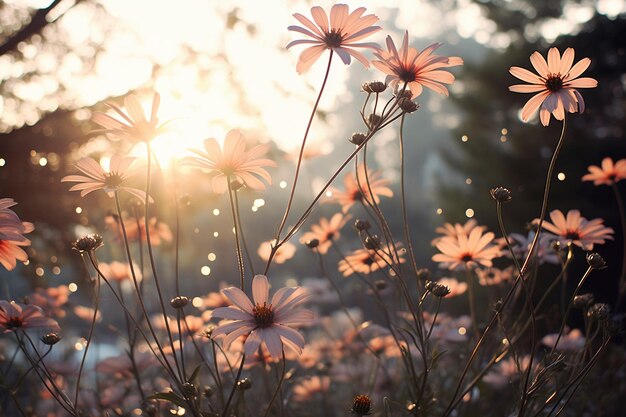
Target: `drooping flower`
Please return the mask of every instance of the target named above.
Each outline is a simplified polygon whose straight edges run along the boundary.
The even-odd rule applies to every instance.
[[[340,229],[351,219],[351,215],[345,215],[342,213],[335,213],[330,220],[324,217],[320,219],[319,223],[311,226],[311,231],[304,233],[300,239],[300,242],[305,244],[313,239],[317,239],[319,243],[316,250],[321,254],[326,254],[332,244],[333,240],[337,240],[340,236]]]
[[[510,91],[522,93],[537,93],[525,105],[522,110],[522,120],[526,121],[540,108],[540,121],[544,126],[548,126],[551,114],[558,120],[564,120],[566,111],[570,113],[583,112],[585,108],[585,103],[577,88],[594,88],[598,85],[596,80],[588,77],[578,78],[589,66],[592,61],[588,58],[583,58],[574,65],[574,48],[567,48],[561,57],[557,48],[549,48],[547,62],[539,52],[535,52],[530,56],[530,60],[538,75],[524,68],[514,66],[508,71],[514,76],[530,84],[517,84],[508,87]]]
[[[276,264],[281,264],[285,262],[293,257],[296,251],[296,246],[289,242],[285,242],[278,248],[274,255],[272,259]],[[276,243],[275,239],[261,243],[259,247],[257,252],[260,258],[265,261],[268,261],[271,254],[272,248]]]
[[[603,159],[600,167],[592,165],[588,167],[589,173],[582,177],[582,181],[593,181],[595,185],[611,185],[623,179],[626,179],[626,159],[621,159],[614,163],[612,159],[608,157]]]
[[[165,124],[159,126],[159,121],[157,114],[160,103],[160,95],[156,92],[154,92],[151,108],[150,119],[146,118],[143,108],[137,96],[131,94],[127,96],[124,101],[124,105],[128,113],[128,115],[114,103],[110,102],[105,103],[120,116],[122,120],[117,119],[105,113],[99,112],[95,112],[91,120],[104,128],[102,132],[110,134],[115,137],[132,139],[131,140],[136,142],[143,141],[147,142],[165,131]]]
[[[554,210],[550,212],[550,218],[553,222],[545,221],[542,223],[542,227],[555,236],[560,241],[565,244],[570,243],[580,247],[588,252],[593,249],[594,244],[604,244],[606,240],[612,240],[614,232],[613,228],[607,227],[603,224],[603,219],[599,218],[591,220],[582,217],[579,210],[569,210],[566,217],[560,210]],[[537,224],[539,220],[535,219],[533,223]]]
[[[4,333],[13,332],[17,330],[23,330],[31,328],[47,328],[53,330],[59,330],[60,328],[57,322],[51,318],[45,316],[42,309],[34,305],[24,305],[4,300],[0,300],[0,330]]]
[[[237,181],[253,189],[260,190],[265,189],[265,184],[258,177],[271,184],[271,177],[264,167],[275,167],[276,163],[269,159],[261,158],[267,153],[267,147],[262,145],[254,146],[251,150],[246,150],[246,139],[240,131],[232,129],[228,132],[225,139],[223,149],[218,143],[216,139],[211,138],[204,141],[205,152],[192,150],[197,156],[184,158],[188,165],[207,170],[212,178],[212,188],[215,193],[223,193],[228,190],[230,182]]]
[[[445,237],[436,243],[436,247],[441,253],[435,254],[432,258],[433,261],[440,262],[440,267],[455,270],[465,268],[472,268],[478,265],[487,267],[491,267],[493,258],[500,256],[500,249],[498,246],[491,244],[494,239],[494,234],[490,232],[483,234],[483,229],[480,227],[475,227],[468,235],[460,234],[455,237]]]
[[[311,45],[300,54],[296,69],[299,74],[304,73],[322,54],[325,50],[329,49],[337,54],[345,65],[351,64],[351,56],[359,61],[368,69],[369,63],[366,57],[354,48],[368,48],[374,50],[380,49],[377,43],[364,43],[360,41],[382,29],[380,26],[371,26],[378,21],[378,17],[372,14],[363,15],[366,9],[362,6],[349,14],[349,7],[344,4],[334,4],[330,11],[330,19],[324,10],[318,6],[311,8],[311,12],[314,22],[299,13],[292,15],[305,27],[290,25],[287,30],[299,32],[313,39],[301,39],[292,41],[287,45],[287,49],[300,44],[307,44]]]
[[[390,255],[394,248],[386,247],[382,247],[376,250],[372,249],[358,249],[340,261],[338,265],[339,272],[345,277],[352,275],[354,273],[369,274],[378,270],[394,264],[394,259]],[[402,253],[398,253],[400,257],[399,262],[404,264],[405,260],[402,256]]]
[[[448,57],[435,55],[434,51],[442,45],[438,43],[430,45],[421,52],[414,48],[408,46],[408,31],[406,31],[399,51],[392,38],[388,36],[386,41],[387,51],[381,50],[375,53],[379,60],[372,61],[372,65],[387,75],[386,83],[396,88],[402,88],[405,84],[412,94],[412,98],[419,96],[425,87],[444,95],[448,96],[448,90],[444,84],[452,84],[455,78],[451,73],[441,69],[462,65],[464,61],[458,57]]]
[[[231,287],[222,290],[223,294],[234,304],[229,307],[216,308],[213,312],[214,317],[229,319],[231,322],[221,324],[213,331],[212,336],[227,334],[223,342],[225,349],[237,338],[244,335],[248,335],[244,345],[245,355],[251,355],[255,353],[261,344],[265,344],[271,356],[275,358],[281,358],[285,346],[300,354],[305,343],[303,336],[291,327],[305,324],[313,319],[313,311],[297,307],[309,296],[302,287],[285,287],[277,290],[269,303],[269,285],[266,275],[256,275],[253,280],[252,287],[253,301],[239,288]]]
[[[365,204],[372,203],[372,195],[375,203],[380,204],[380,196],[393,197],[393,191],[388,187],[390,181],[381,177],[381,172],[375,171],[367,170],[367,176],[364,165],[359,165],[356,176],[353,172],[348,173],[344,178],[344,191],[332,187],[328,190],[332,193],[332,199],[341,204],[343,213],[345,213],[357,202],[362,202]]]
[[[127,186],[128,180],[137,174],[141,169],[138,165],[136,157],[113,155],[110,160],[109,168],[106,172],[103,167],[96,161],[92,158],[83,158],[75,163],[75,167],[85,175],[69,175],[62,178],[60,182],[73,182],[77,183],[70,188],[70,191],[80,191],[81,197],[83,197],[94,191],[101,190],[105,191],[109,197],[113,197],[117,191],[125,191],[135,196],[144,202],[145,198],[145,192],[139,189]]]

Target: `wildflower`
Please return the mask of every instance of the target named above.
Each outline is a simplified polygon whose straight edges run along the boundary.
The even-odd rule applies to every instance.
[[[54,330],[61,329],[56,321],[45,316],[42,309],[33,305],[24,305],[4,300],[0,300],[0,330],[4,333],[13,332],[20,329],[37,328],[46,328]]]
[[[49,316],[55,316],[61,318],[65,317],[66,313],[65,309],[63,307],[68,303],[70,292],[68,285],[61,285],[56,287],[42,288],[38,288],[30,295],[28,304],[39,306]]]
[[[554,210],[549,214],[552,222],[544,221],[542,227],[551,233],[555,235],[558,240],[565,244],[570,242],[588,251],[593,249],[594,244],[604,244],[607,239],[613,240],[614,229],[604,226],[603,219],[599,218],[588,220],[580,215],[579,210],[569,210],[566,217],[560,210]],[[538,223],[538,219],[534,219],[533,223]]]
[[[22,235],[32,232],[35,226],[29,222],[22,222],[14,211],[9,208],[17,204],[13,199],[3,197],[0,201],[0,263],[9,271],[15,268],[18,260],[25,263],[28,259],[28,254],[21,248],[30,245],[31,241]]]
[[[449,293],[444,296],[449,298],[458,296],[466,292],[468,288],[468,284],[465,282],[460,282],[453,278],[442,278],[437,281],[437,285],[438,284],[447,288]]]
[[[441,298],[445,297],[449,294],[451,293],[451,289],[447,286],[445,284],[441,284],[437,282],[429,281],[427,281],[425,285],[426,289],[430,292],[437,297]]]
[[[127,186],[128,180],[137,174],[140,169],[137,163],[137,158],[128,156],[124,157],[114,154],[111,158],[108,172],[104,170],[100,164],[92,158],[83,158],[76,162],[76,166],[84,175],[69,175],[62,178],[60,182],[73,182],[77,183],[70,188],[70,191],[80,191],[81,198],[90,193],[101,189],[105,191],[109,197],[113,197],[117,191],[123,190],[133,195],[141,200],[145,200],[145,192],[139,189]]]
[[[121,282],[132,279],[132,273],[134,272],[136,280],[140,281],[142,277],[141,269],[137,265],[133,263],[133,268],[131,272],[130,264],[114,261],[110,263],[100,263],[99,268],[102,274],[106,279]]]
[[[143,141],[147,142],[165,131],[165,124],[159,126],[159,120],[157,114],[160,103],[160,96],[156,91],[153,96],[150,118],[149,120],[145,117],[145,113],[137,96],[131,94],[126,97],[124,102],[128,115],[121,110],[117,105],[111,102],[107,102],[106,105],[116,112],[122,119],[121,121],[107,114],[100,112],[95,112],[91,120],[105,129],[101,131],[120,138],[128,138],[135,142]]]
[[[25,262],[28,260],[28,256],[26,252],[21,247],[30,245],[30,240],[20,241],[0,240],[0,262],[6,269],[10,271],[14,269],[17,265],[17,261]]]
[[[252,355],[262,343],[267,347],[271,356],[275,358],[281,358],[285,346],[300,354],[305,343],[303,336],[291,327],[304,324],[313,319],[313,312],[298,307],[308,296],[305,290],[300,287],[287,287],[279,289],[274,295],[269,303],[269,285],[266,275],[256,275],[253,280],[252,289],[254,304],[243,291],[234,287],[223,289],[222,293],[232,302],[234,306],[218,308],[213,311],[213,316],[233,320],[218,326],[213,332],[213,337],[225,333],[224,345],[225,349],[237,338],[244,335],[248,335],[244,345],[245,355]]]
[[[386,39],[387,51],[379,51],[374,54],[379,60],[372,61],[372,65],[387,75],[385,83],[394,87],[408,87],[412,93],[411,98],[418,97],[426,86],[436,92],[448,96],[448,91],[444,84],[451,84],[456,78],[450,73],[441,69],[464,64],[460,57],[447,57],[435,55],[432,53],[443,44],[436,43],[429,46],[421,52],[414,48],[408,46],[408,31],[406,31],[399,52],[390,36]]]
[[[603,159],[600,167],[592,165],[588,167],[589,173],[582,177],[582,181],[593,181],[595,185],[602,185],[600,184],[610,185],[614,184],[621,180],[626,178],[626,159],[622,159],[614,163],[612,159],[608,157]]]
[[[551,113],[558,120],[564,120],[566,111],[572,113],[584,111],[585,107],[584,100],[576,88],[594,88],[598,85],[596,80],[588,77],[578,78],[588,67],[592,61],[588,58],[584,58],[574,65],[574,48],[567,48],[561,57],[557,48],[549,48],[547,62],[539,52],[535,52],[531,55],[530,60],[538,75],[520,67],[511,67],[509,71],[512,75],[530,84],[520,84],[509,86],[510,91],[522,93],[537,93],[527,102],[522,110],[522,120],[527,121],[531,115],[540,109],[540,119],[543,126],[548,126]]]
[[[354,397],[353,402],[351,409],[351,413],[361,417],[367,415],[371,414],[370,409],[371,411],[371,400],[369,396],[365,395],[358,395]]]
[[[478,278],[479,284],[482,286],[489,286],[498,285],[504,282],[512,281],[513,275],[513,267],[508,267],[504,269],[495,268],[477,268],[475,271]]]
[[[574,329],[565,334],[560,337],[559,343],[556,349],[558,350],[575,351],[581,349],[585,344],[585,338],[582,333],[579,329]],[[554,333],[555,334],[549,334],[545,336],[540,340],[542,344],[549,347],[553,347],[556,343],[558,338],[558,334]]]
[[[296,250],[296,246],[289,242],[284,242],[276,251],[272,259],[277,264],[281,264],[292,258],[294,255]],[[275,239],[261,243],[259,247],[257,252],[260,258],[265,261],[269,260],[272,249],[276,243]]]
[[[236,180],[253,189],[260,190],[265,189],[265,185],[258,177],[263,179],[271,185],[271,178],[269,174],[263,167],[267,166],[275,167],[276,163],[272,160],[260,158],[267,153],[267,147],[259,144],[246,152],[246,140],[241,132],[233,129],[227,133],[223,147],[219,145],[216,139],[212,138],[203,141],[206,152],[193,150],[197,156],[185,158],[189,165],[208,170],[212,180],[213,192],[221,194],[228,189],[230,181]]]
[[[318,224],[311,226],[311,231],[302,235],[300,242],[304,243],[313,239],[317,239],[318,241],[317,251],[321,254],[326,254],[332,244],[333,240],[337,240],[340,236],[340,229],[351,219],[351,215],[345,215],[341,213],[337,213],[332,216],[330,220],[324,217],[321,218]]]
[[[500,247],[491,244],[494,238],[494,234],[490,232],[483,234],[482,227],[475,227],[468,235],[462,234],[455,237],[444,237],[436,243],[436,247],[442,253],[436,254],[432,257],[433,261],[440,262],[440,268],[447,268],[451,270],[460,269],[464,267],[469,268],[479,265],[491,267],[493,258],[500,256]]]
[[[497,365],[483,377],[483,381],[496,388],[502,388],[509,384],[514,380],[518,379],[528,368],[530,364],[530,356],[526,355],[518,359],[510,357],[497,363]]]
[[[451,237],[455,238],[461,235],[468,236],[471,231],[478,227],[482,230],[486,230],[486,226],[477,226],[477,221],[474,219],[469,219],[465,224],[455,223],[456,224],[448,223],[444,223],[444,225],[436,228],[434,232],[441,234],[442,236],[436,238],[431,241],[431,245],[435,246],[443,237]]]
[[[372,196],[375,203],[380,203],[380,196],[393,197],[393,192],[388,186],[391,181],[381,178],[381,174],[377,171],[366,170],[364,165],[360,165],[357,170],[357,174],[350,172],[344,178],[344,183],[345,191],[341,191],[333,187],[330,190],[332,194],[332,198],[341,204],[343,213],[346,213],[355,202],[362,202],[365,204],[372,203]]]
[[[369,63],[366,57],[354,48],[367,48],[375,50],[379,48],[378,44],[357,42],[369,36],[382,29],[380,26],[371,26],[378,21],[378,17],[372,14],[363,16],[366,9],[361,7],[350,13],[347,4],[334,4],[330,11],[330,23],[328,16],[324,10],[317,6],[310,9],[314,22],[299,13],[293,15],[303,26],[289,26],[288,30],[298,32],[312,38],[291,41],[286,48],[301,44],[309,44],[313,45],[304,50],[299,57],[296,69],[299,74],[304,73],[322,54],[325,50],[329,49],[337,54],[346,65],[351,64],[351,56],[359,61],[368,69]]]
[[[392,257],[389,255],[393,249],[389,247],[376,250],[372,249],[359,249],[348,255],[338,263],[338,268],[345,278],[346,277],[355,273],[369,274],[385,267],[393,265],[394,261]],[[405,259],[400,257],[399,262],[404,263]]]
[[[78,239],[72,243],[72,248],[77,251],[81,253],[86,252],[92,252],[99,248],[99,247],[103,246],[103,237],[97,234],[87,235],[82,237]]]
[[[554,241],[553,237],[542,234],[539,239],[534,251],[540,264],[546,263],[559,264],[559,257],[556,250],[552,247],[554,242],[559,243],[558,241]],[[519,259],[525,259],[532,244],[536,232],[532,230],[525,235],[514,233],[509,234],[509,241],[513,249],[515,256]],[[506,248],[506,242],[503,237],[496,240],[501,248]],[[510,258],[512,256],[508,250],[504,251],[504,255]]]
[[[293,401],[300,402],[308,401],[315,398],[316,394],[325,395],[329,389],[331,380],[329,376],[321,376],[315,375],[308,378],[304,379],[293,387]]]

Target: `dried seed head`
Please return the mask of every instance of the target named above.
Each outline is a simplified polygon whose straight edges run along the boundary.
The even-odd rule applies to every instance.
[[[50,332],[52,333],[48,333],[41,337],[42,342],[47,345],[52,346],[59,342],[61,338],[59,334],[54,332]]]
[[[490,190],[490,193],[493,199],[501,203],[507,202],[511,200],[512,199],[511,195],[511,191],[507,188],[503,187],[497,187]]]
[[[362,231],[369,230],[371,227],[371,225],[368,220],[358,219],[357,219],[354,224],[354,226],[358,231]]]
[[[595,252],[591,253],[587,253],[586,258],[587,262],[592,269],[594,269],[598,270],[603,269],[607,267],[606,263],[602,257],[598,254],[598,253]]]
[[[197,396],[197,389],[194,384],[190,383],[191,382],[187,382],[182,385],[182,386],[181,390],[183,395],[186,399],[195,399]]]
[[[381,93],[385,91],[387,89],[387,85],[383,82],[379,81],[370,81],[372,82],[365,83],[363,86],[363,90],[369,93]]]
[[[358,395],[354,397],[352,406],[350,412],[358,416],[363,416],[371,414],[371,399],[366,395]]]
[[[349,140],[349,141],[357,146],[361,145],[365,140],[368,137],[364,134],[359,132],[356,132],[352,134]]]
[[[584,293],[586,294],[581,294],[574,297],[572,305],[576,308],[587,308],[594,301],[594,297],[592,293]]]
[[[602,303],[596,303],[591,306],[587,311],[587,317],[600,321],[604,321],[608,319],[610,312],[610,308],[608,304]]]
[[[367,116],[367,126],[371,129],[375,128],[376,127],[381,123],[382,119],[379,115],[373,113]]]
[[[185,296],[177,296],[170,301],[170,305],[175,309],[180,309],[186,306],[189,302],[189,298]]]
[[[431,281],[427,281],[425,286],[427,290],[437,297],[442,298],[446,296],[451,292],[449,287],[448,286]]]
[[[379,248],[381,244],[380,242],[380,238],[376,235],[370,235],[365,238],[364,243],[364,247],[367,249],[373,250]]]
[[[103,237],[97,234],[87,235],[82,237],[78,239],[72,243],[72,248],[82,253],[87,252],[92,252],[94,251],[103,245]]]
[[[419,105],[415,102],[409,98],[403,97],[398,100],[398,105],[403,112],[408,113],[412,113],[416,111],[419,107]]]

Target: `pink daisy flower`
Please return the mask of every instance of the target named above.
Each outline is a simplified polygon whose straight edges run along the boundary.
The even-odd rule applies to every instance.
[[[372,61],[372,65],[387,75],[385,82],[396,88],[406,84],[412,93],[412,98],[419,96],[422,92],[424,86],[436,92],[448,96],[448,91],[444,84],[451,84],[456,78],[450,73],[441,69],[464,64],[460,57],[447,57],[435,55],[432,53],[443,44],[438,43],[430,45],[421,52],[414,48],[408,46],[408,31],[406,31],[399,52],[390,36],[386,40],[388,50],[376,52],[377,61]]]
[[[285,287],[277,290],[269,303],[269,285],[266,275],[256,275],[253,280],[252,287],[253,301],[242,291],[235,287],[223,289],[222,293],[232,302],[234,306],[218,308],[213,311],[213,317],[228,319],[232,321],[220,325],[213,331],[212,336],[227,334],[223,342],[226,350],[234,340],[243,335],[248,335],[244,345],[244,351],[246,355],[253,355],[263,343],[273,358],[281,358],[285,346],[300,354],[305,343],[303,336],[291,327],[308,323],[314,318],[313,311],[297,307],[309,296],[302,287]]]
[[[309,241],[316,239],[320,242],[316,249],[321,254],[326,254],[332,244],[332,242],[340,237],[340,229],[351,219],[351,215],[345,215],[342,213],[335,213],[330,220],[324,217],[320,219],[319,223],[311,226],[311,231],[304,233],[300,239],[300,242],[305,244]]]
[[[525,105],[522,110],[522,120],[526,121],[540,108],[540,121],[544,126],[548,126],[551,114],[558,120],[564,120],[566,111],[572,113],[584,111],[585,107],[584,100],[576,88],[594,88],[598,85],[595,79],[586,77],[578,78],[589,66],[592,61],[588,58],[584,58],[574,65],[574,48],[567,48],[561,57],[557,48],[551,48],[548,52],[548,58],[547,62],[539,52],[534,52],[530,58],[532,64],[538,75],[520,67],[511,67],[509,72],[514,76],[530,84],[517,84],[509,87],[510,91],[521,93],[537,93]]]
[[[582,177],[582,181],[593,181],[595,185],[611,185],[621,180],[626,178],[626,159],[622,159],[614,163],[612,159],[608,157],[603,159],[600,167],[592,165],[588,167],[589,173]]]
[[[378,205],[380,202],[380,196],[393,197],[393,191],[387,186],[391,183],[389,180],[382,178],[382,174],[378,171],[366,170],[364,165],[359,165],[356,175],[352,171],[345,175],[344,180],[344,192],[334,187],[329,188],[333,200],[339,203],[342,207],[342,212],[346,213],[355,203],[360,202],[367,204],[373,201]]]
[[[549,214],[552,222],[544,221],[541,226],[554,235],[560,241],[564,243],[571,243],[587,251],[593,250],[594,244],[604,244],[606,240],[612,240],[614,232],[612,228],[604,226],[603,219],[599,218],[589,220],[581,216],[579,210],[569,210],[566,217],[560,210],[554,210]],[[533,223],[537,224],[539,220],[535,219]]]
[[[20,329],[24,330],[30,328],[47,328],[53,330],[60,330],[58,323],[54,320],[45,316],[42,309],[34,305],[24,305],[4,300],[0,300],[0,330],[4,333],[13,332]]]
[[[378,17],[372,14],[363,16],[366,9],[361,6],[349,14],[349,7],[344,4],[335,4],[330,10],[330,19],[324,10],[318,6],[311,8],[311,12],[314,22],[299,13],[293,15],[303,26],[289,26],[288,30],[301,33],[311,38],[292,41],[287,45],[287,49],[300,44],[308,44],[313,45],[304,50],[299,57],[296,69],[300,75],[309,69],[325,50],[329,49],[337,54],[346,65],[351,64],[351,56],[362,63],[365,67],[369,69],[369,62],[365,56],[353,48],[367,48],[375,50],[379,49],[378,44],[357,42],[379,31],[381,27],[372,25],[378,21]]]
[[[480,227],[476,227],[468,234],[460,234],[455,237],[445,237],[436,243],[436,247],[442,253],[436,254],[431,258],[434,262],[440,262],[440,267],[452,270],[456,270],[464,268],[472,268],[478,265],[488,267],[492,267],[492,259],[499,256],[501,251],[499,246],[491,244],[494,239],[494,234],[490,232],[483,234],[483,229]]]

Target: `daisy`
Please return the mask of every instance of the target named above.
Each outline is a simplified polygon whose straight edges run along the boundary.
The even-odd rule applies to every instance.
[[[6,269],[10,271],[16,268],[17,261],[26,262],[29,257],[22,247],[30,245],[31,241],[22,235],[33,231],[34,227],[32,223],[26,222],[20,222],[18,217],[17,222],[7,217],[4,221],[0,220],[0,263]]]
[[[296,246],[289,242],[285,242],[278,248],[273,257],[273,261],[277,264],[282,264],[293,257],[296,251]],[[272,248],[276,243],[275,239],[261,243],[259,247],[257,252],[260,258],[264,261],[268,261],[271,254]]]
[[[472,268],[478,265],[487,267],[491,267],[493,258],[500,256],[500,247],[490,244],[494,239],[494,234],[490,232],[483,234],[482,228],[476,227],[468,235],[462,234],[455,237],[446,237],[437,242],[436,246],[441,253],[435,254],[432,258],[433,261],[440,262],[440,268],[447,268],[451,270],[456,270],[464,268]]]
[[[353,48],[367,48],[378,51],[379,47],[377,43],[364,43],[358,42],[382,29],[380,26],[371,26],[378,21],[378,17],[372,14],[363,16],[366,9],[361,6],[349,14],[349,7],[344,4],[335,4],[330,10],[330,19],[324,10],[318,6],[311,8],[311,12],[314,22],[299,13],[292,15],[305,27],[290,25],[287,30],[299,32],[313,39],[292,40],[286,48],[301,44],[312,44],[300,54],[296,69],[299,74],[305,73],[322,54],[325,50],[329,49],[337,54],[345,65],[351,64],[351,56],[362,63],[365,67],[369,69],[369,62],[365,56]]]
[[[266,275],[256,275],[253,280],[252,285],[253,302],[244,292],[235,287],[226,288],[221,291],[232,302],[234,306],[218,308],[213,311],[213,316],[233,320],[220,325],[212,332],[213,337],[222,334],[228,335],[224,338],[224,348],[227,349],[231,342],[243,335],[248,335],[244,345],[244,351],[247,356],[255,353],[261,344],[265,344],[271,356],[275,358],[281,358],[285,346],[300,354],[305,343],[303,336],[291,327],[308,323],[314,318],[313,312],[297,307],[309,296],[302,287],[285,287],[277,290],[269,303],[269,285]]]
[[[380,203],[380,196],[393,197],[393,192],[388,186],[391,181],[381,178],[380,172],[376,171],[367,170],[367,177],[364,166],[360,165],[357,170],[357,175],[351,172],[344,177],[344,183],[345,191],[341,191],[333,187],[329,188],[333,199],[341,204],[343,213],[345,213],[357,202],[372,202],[372,195],[376,204]]]
[[[595,166],[588,166],[589,173],[582,177],[582,181],[593,181],[595,185],[600,185],[602,184],[611,185],[621,180],[626,178],[626,159],[622,159],[614,163],[612,159],[607,157],[602,160],[601,167]]]
[[[316,250],[321,254],[326,254],[331,245],[333,240],[337,240],[340,236],[340,229],[351,219],[351,215],[345,215],[341,213],[337,213],[329,220],[324,217],[321,218],[318,224],[311,226],[311,231],[302,235],[300,242],[304,244],[309,241],[316,239],[320,242]]]
[[[24,305],[4,300],[0,300],[0,330],[4,333],[13,332],[20,329],[37,328],[47,328],[53,330],[60,330],[58,323],[54,320],[45,316],[42,309],[33,305]]]
[[[338,265],[339,272],[345,277],[349,276],[355,273],[369,274],[383,268],[393,265],[394,261],[389,255],[391,248],[387,247],[386,249],[372,250],[374,249],[358,249],[340,261]],[[404,263],[406,259],[400,258],[400,263]]]
[[[413,98],[419,96],[426,87],[436,92],[448,96],[448,91],[444,84],[451,84],[455,78],[452,74],[441,69],[462,65],[464,61],[458,57],[448,57],[433,55],[434,51],[442,45],[438,43],[430,45],[421,52],[414,48],[408,46],[408,31],[406,31],[399,51],[389,35],[386,40],[387,51],[380,50],[374,54],[379,60],[372,61],[372,65],[387,75],[385,82],[395,88],[406,86],[410,89]]]
[[[486,226],[477,226],[477,221],[474,219],[469,219],[465,224],[455,223],[456,224],[448,223],[444,223],[444,225],[436,228],[434,232],[441,234],[442,236],[436,238],[431,241],[431,245],[435,246],[443,237],[456,237],[462,234],[467,236],[474,228],[478,227],[482,230],[486,230]]]
[[[17,204],[12,198],[2,198],[0,201],[0,240],[19,241],[27,241],[23,234],[28,233],[34,229],[33,223],[22,222],[18,216],[10,207],[11,207]]]
[[[300,381],[293,389],[293,400],[297,402],[303,402],[311,400],[315,398],[317,394],[326,395],[329,389],[331,381],[329,376],[321,376],[315,375]]]
[[[271,178],[264,166],[276,167],[276,163],[269,159],[261,158],[267,153],[267,147],[259,144],[246,152],[246,140],[240,130],[230,130],[226,136],[223,147],[219,145],[216,139],[211,138],[204,141],[205,152],[192,150],[197,156],[184,158],[188,165],[208,170],[212,178],[212,187],[214,192],[221,194],[227,190],[231,181],[238,181],[253,189],[260,190],[265,189],[265,185],[258,177],[263,179],[271,185]]]
[[[128,180],[137,174],[140,169],[137,164],[137,158],[128,156],[124,157],[117,155],[113,155],[110,160],[109,168],[106,172],[101,165],[92,158],[83,158],[77,161],[75,165],[84,175],[69,175],[62,178],[60,182],[73,182],[77,183],[70,188],[70,191],[80,191],[81,198],[94,191],[102,189],[106,192],[109,197],[113,197],[117,191],[126,191],[143,201],[145,200],[145,192],[139,189],[127,186]]]
[[[592,61],[588,58],[584,58],[574,65],[574,48],[567,48],[561,57],[557,48],[551,48],[548,52],[548,58],[547,62],[539,52],[535,52],[530,56],[530,60],[538,75],[520,67],[511,67],[509,71],[512,75],[528,83],[509,86],[510,91],[521,93],[536,93],[523,107],[521,116],[523,121],[527,121],[531,115],[540,109],[540,119],[543,126],[548,126],[551,113],[558,120],[564,120],[566,111],[572,113],[584,111],[585,107],[584,100],[576,88],[594,88],[598,85],[595,79],[586,77],[578,78],[589,66]]]
[[[107,114],[100,112],[95,112],[92,118],[92,121],[104,128],[102,132],[110,134],[115,137],[124,138],[128,138],[135,142],[144,141],[148,142],[161,133],[165,132],[165,125],[159,125],[159,120],[157,114],[160,102],[160,95],[155,92],[153,96],[150,119],[146,118],[143,108],[137,96],[132,94],[127,96],[124,101],[124,105],[128,113],[128,115],[121,110],[117,105],[111,102],[105,103],[120,116],[122,120],[117,119]]]
[[[614,229],[604,226],[603,219],[599,218],[589,220],[581,216],[579,210],[569,210],[566,217],[560,210],[554,210],[549,214],[552,222],[544,221],[541,226],[551,233],[555,235],[558,240],[565,244],[570,243],[580,247],[588,252],[593,249],[594,244],[604,244],[606,240],[613,240]],[[538,224],[539,219],[535,219],[533,223]]]

